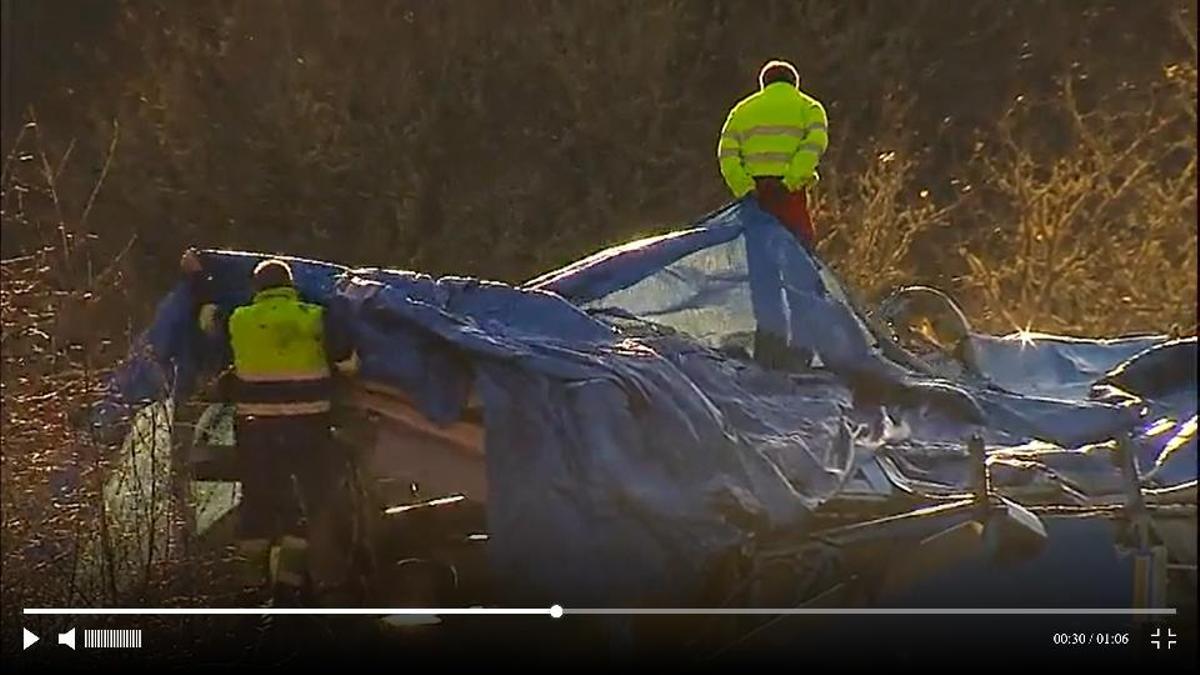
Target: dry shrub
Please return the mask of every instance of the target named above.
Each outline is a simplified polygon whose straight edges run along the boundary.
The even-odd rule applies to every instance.
[[[1195,29],[1182,11],[1175,14],[1178,31],[1192,55],[1165,66],[1158,77],[1111,92],[1091,82],[1079,65],[1059,79],[1059,88],[1045,97],[1020,96],[996,126],[978,130],[973,152],[960,162],[943,167],[952,178],[949,191],[924,188],[929,163],[945,161],[929,154],[928,144],[910,130],[915,101],[896,94],[888,98],[881,113],[882,143],[872,140],[859,171],[823,181],[814,192],[814,218],[823,237],[818,249],[861,296],[874,300],[899,284],[930,283],[957,295],[977,329],[997,333],[1028,329],[1091,336],[1154,332],[1195,335],[1197,286],[1196,117],[1197,79]]]
[[[872,148],[867,156],[872,158],[856,176],[823,183],[814,192],[813,216],[819,235],[818,253],[829,261],[842,278],[865,298],[876,300],[894,287],[918,281],[931,266],[922,264],[913,249],[917,243],[937,236],[937,230],[947,225],[954,205],[936,206],[929,190],[914,186],[921,158],[912,150],[912,139],[902,131],[908,107],[896,107],[889,115],[896,145]]]
[[[102,348],[95,342],[81,343],[76,338],[83,332],[93,295],[78,283],[88,271],[87,241],[70,217],[74,214],[59,193],[59,179],[69,163],[70,150],[51,160],[39,142],[41,130],[31,121],[5,162],[3,177],[3,225],[6,236],[14,230],[25,230],[30,246],[23,250],[5,249],[5,258],[0,266],[0,317],[3,347],[2,411],[4,528],[3,533],[5,607],[12,607],[13,594],[33,594],[25,602],[69,599],[73,592],[75,563],[81,540],[92,530],[97,505],[87,497],[97,495],[102,478],[97,449],[74,431],[71,419],[95,392],[99,376],[92,357]]]
[[[971,203],[977,221],[993,223],[991,228],[979,227],[965,237],[959,251],[970,266],[962,290],[978,326],[1001,333],[1017,328],[1090,335],[1158,331],[1195,334],[1197,242],[1195,113],[1196,64],[1194,59],[1166,67],[1159,81],[1118,92],[1120,100],[1081,101],[1079,75],[1064,77],[1060,96],[1044,101],[1018,101],[976,157],[981,195]],[[1049,144],[1029,140],[1048,124],[1057,124],[1062,137]],[[1188,33],[1195,55],[1195,27],[1179,24]]]
[[[156,440],[111,447],[95,440],[82,424],[84,411],[98,400],[107,370],[128,347],[129,297],[123,290],[123,254],[102,261],[91,253],[87,225],[89,212],[102,192],[103,172],[82,200],[70,201],[60,194],[62,177],[71,171],[70,151],[51,157],[45,150],[39,125],[31,121],[6,161],[2,183],[2,222],[5,230],[27,229],[25,240],[36,243],[25,250],[6,250],[0,265],[0,339],[2,343],[0,493],[3,504],[3,572],[1,592],[7,620],[23,607],[91,605],[106,606],[152,602],[176,591],[169,582],[179,572],[183,539],[171,462],[169,420],[159,416],[145,419],[138,432]]]

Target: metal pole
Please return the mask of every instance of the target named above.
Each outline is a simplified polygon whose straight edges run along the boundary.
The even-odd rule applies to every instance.
[[[1125,499],[1124,514],[1131,529],[1136,549],[1134,561],[1133,606],[1137,608],[1151,608],[1163,606],[1165,602],[1166,571],[1166,552],[1164,547],[1151,547],[1149,517],[1141,487],[1132,441],[1128,434],[1118,437],[1116,447],[1116,458],[1122,474]],[[1143,622],[1149,619],[1143,615],[1137,615],[1134,621]]]
[[[986,461],[986,449],[980,433],[975,433],[968,439],[967,448],[971,463],[971,482],[976,506],[981,516],[985,516],[990,508],[991,489]]]

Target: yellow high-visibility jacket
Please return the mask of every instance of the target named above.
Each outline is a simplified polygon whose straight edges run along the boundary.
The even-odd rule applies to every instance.
[[[330,411],[331,376],[325,343],[325,315],[322,306],[302,302],[294,288],[276,286],[257,293],[250,305],[239,307],[229,316],[228,329],[237,383],[237,410],[239,415],[270,416],[315,414]]]
[[[721,132],[717,151],[721,173],[735,197],[741,197],[753,189],[755,177],[773,176],[782,178],[786,187],[793,190],[809,186],[818,180],[817,165],[828,144],[827,121],[825,110],[819,102],[788,82],[775,82],[739,102],[729,113]]]

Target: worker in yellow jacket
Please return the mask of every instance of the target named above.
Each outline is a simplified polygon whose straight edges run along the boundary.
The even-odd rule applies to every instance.
[[[799,89],[800,79],[796,67],[785,61],[773,60],[763,65],[759,75],[760,90],[737,103],[729,114],[721,131],[717,151],[721,173],[734,196],[738,198],[753,192],[763,208],[774,215],[805,244],[813,245],[815,233],[807,203],[807,190],[818,181],[817,166],[828,144],[827,119],[824,107],[816,100]]]
[[[346,546],[331,541],[347,530],[343,503],[346,460],[337,454],[332,442],[330,413],[334,370],[352,368],[356,361],[344,330],[328,319],[324,307],[301,300],[294,285],[291,267],[281,260],[265,260],[254,269],[251,283],[254,293],[251,303],[234,309],[225,327],[232,358],[232,377],[224,378],[224,396],[235,401],[238,473],[242,487],[237,540],[243,584],[252,595],[271,587],[277,596],[293,601],[303,596],[303,588],[315,591],[318,599],[348,596]],[[206,305],[200,312],[201,329],[219,336],[222,327],[214,318],[214,305]],[[193,253],[185,256],[184,271],[197,272],[201,264]],[[321,550],[309,551],[309,539],[318,538]],[[293,487],[293,477],[299,490],[299,501]]]

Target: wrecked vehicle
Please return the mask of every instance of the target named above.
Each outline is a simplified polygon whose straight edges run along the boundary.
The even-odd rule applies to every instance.
[[[871,313],[859,308],[830,270],[749,199],[712,213],[688,229],[614,247],[518,286],[290,259],[301,295],[338,313],[352,328],[361,368],[340,399],[353,418],[339,433],[355,454],[363,494],[364,570],[392,569],[402,561],[427,560],[446,570],[434,596],[443,604],[590,607],[936,607],[954,603],[978,607],[1194,607],[1196,580],[1196,339],[1155,335],[1086,340],[1024,332],[1002,337],[976,333],[950,299],[936,291],[902,291]],[[218,366],[194,325],[191,289],[183,283],[166,298],[128,363],[116,373],[93,424],[112,425],[149,404],[178,407]],[[214,403],[187,439],[199,502],[191,522],[216,538],[238,502],[235,479],[222,458],[234,445],[229,409]],[[219,301],[227,310],[249,298],[248,273],[264,255],[206,250],[200,254]]]

